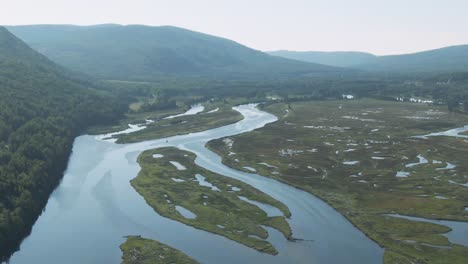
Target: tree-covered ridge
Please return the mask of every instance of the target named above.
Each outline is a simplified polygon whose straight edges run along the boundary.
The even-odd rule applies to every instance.
[[[17,60],[31,60],[38,64],[47,64],[50,66],[53,64],[47,60],[44,56],[34,51],[28,47],[25,43],[21,41],[16,37],[8,32],[6,28],[0,26],[0,58],[6,59],[7,58],[13,58]]]
[[[310,51],[297,51],[280,50],[268,52],[268,54],[281,57],[302,61],[340,67],[351,67],[353,66],[371,62],[375,60],[377,56],[369,53],[361,52],[348,52],[342,51],[332,52]]]
[[[334,66],[347,67],[368,72],[410,73],[444,73],[468,71],[468,45],[459,45],[409,54],[377,56],[368,53],[356,52],[324,52],[308,51],[304,52],[286,51],[280,51],[270,52],[271,55],[302,61]]]
[[[432,73],[437,72],[449,72],[468,71],[468,45],[460,45],[458,46],[453,46],[432,50],[409,54],[385,56],[378,56],[375,60],[355,66],[354,68],[368,71],[383,72],[428,72]]]
[[[60,67],[49,61],[43,56],[36,53],[7,31],[0,27],[0,191],[0,255],[2,259],[15,250],[22,238],[27,235],[32,225],[44,207],[50,194],[58,183],[62,176],[67,163],[74,137],[90,124],[112,120],[119,107],[113,98],[94,89],[85,87],[65,77]]]
[[[161,75],[186,76],[208,76],[212,78],[273,78],[314,74],[327,74],[350,71],[339,68],[290,60],[269,55],[242,45],[233,41],[171,26],[154,27],[137,25],[124,26],[116,25],[105,25],[84,27],[63,25],[38,25],[34,26],[26,26],[8,27],[11,31],[40,52],[44,54],[57,63],[73,70],[83,72],[104,79],[142,81],[154,81],[159,79]]]

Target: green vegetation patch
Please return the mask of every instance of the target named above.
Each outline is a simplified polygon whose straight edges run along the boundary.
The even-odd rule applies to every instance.
[[[305,190],[321,198],[335,208],[370,237],[386,249],[385,257],[386,263],[403,263],[407,260],[416,263],[466,263],[468,259],[468,248],[450,243],[443,234],[449,231],[447,227],[385,216],[390,213],[416,216],[431,219],[443,219],[468,222],[468,212],[464,209],[468,202],[467,187],[462,185],[468,183],[468,140],[445,137],[432,137],[428,139],[419,139],[411,137],[468,125],[468,116],[457,113],[451,113],[443,106],[362,99],[354,100],[300,102],[265,106],[264,110],[279,116],[279,121],[258,130],[209,142],[208,147],[221,155],[225,164],[236,169],[248,171],[247,167],[253,168],[260,174]]]
[[[173,148],[161,148],[143,152],[138,159],[142,169],[136,178],[131,181],[132,186],[140,193],[154,210],[161,215],[210,232],[221,235],[265,253],[277,254],[276,249],[267,241],[268,233],[264,226],[269,226],[279,230],[289,240],[292,235],[290,227],[284,216],[269,217],[262,209],[238,197],[244,197],[250,200],[270,205],[276,207],[288,218],[291,214],[285,205],[262,192],[240,181],[217,174],[199,167],[194,163],[195,154]],[[180,207],[189,211],[188,216],[180,212]]]
[[[178,250],[156,241],[142,238],[138,236],[129,236],[125,242],[120,247],[121,251],[123,252],[122,261],[123,264],[169,264],[173,263],[188,264],[194,264],[199,263],[183,253]]]
[[[146,124],[148,119],[156,122],[148,124],[146,129],[129,134],[120,135],[116,135],[117,143],[132,143],[190,133],[195,133],[231,124],[242,120],[243,116],[238,112],[232,109],[233,105],[250,101],[240,98],[236,98],[228,100],[212,100],[202,104],[205,108],[203,112],[193,115],[182,116],[170,119],[163,119],[166,117],[181,114],[191,108],[183,103],[174,108],[162,109],[151,111],[132,111],[131,109],[142,105],[143,101],[140,100],[129,105],[129,111],[124,119],[120,120],[119,123],[109,126],[96,126],[88,129],[87,133],[92,134],[103,134],[121,131],[127,129],[129,124]],[[171,98],[171,100],[179,100],[176,98]]]
[[[162,110],[147,112],[138,113],[134,113],[128,112],[125,117],[121,119],[118,123],[111,125],[107,125],[101,126],[103,125],[94,126],[90,128],[86,131],[88,134],[95,135],[110,133],[121,131],[129,128],[129,124],[145,124],[147,120],[159,120],[167,116],[174,115],[182,113],[188,109],[182,107],[178,107],[178,108]],[[131,104],[130,104],[129,108],[134,107],[142,102],[136,102]]]
[[[181,116],[173,119],[160,119],[153,123],[148,125],[146,129],[133,133],[115,136],[118,138],[117,143],[131,143],[161,138],[183,134],[199,132],[231,124],[239,121],[243,119],[243,117],[239,112],[232,110],[232,105],[221,105],[218,111],[209,113],[207,111],[194,115]]]

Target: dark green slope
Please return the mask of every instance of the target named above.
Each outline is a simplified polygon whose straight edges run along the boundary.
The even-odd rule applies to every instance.
[[[42,65],[47,65],[52,66],[53,64],[48,61],[44,56],[34,51],[28,47],[25,43],[21,41],[16,37],[10,34],[6,28],[0,26],[0,58],[6,59],[7,58],[26,61],[33,61],[37,64]]]
[[[0,261],[8,257],[18,246],[21,241],[30,231],[31,227],[44,207],[50,194],[61,179],[68,159],[74,137],[89,125],[113,120],[118,110],[118,105],[113,98],[92,88],[86,87],[70,79],[63,74],[66,71],[32,50],[24,43],[0,26],[0,193]]]
[[[215,77],[224,78],[233,78],[253,76],[275,78],[308,75],[319,75],[347,71],[343,69],[285,59],[273,56],[249,48],[229,40],[170,26],[155,27],[135,25],[130,26],[110,25],[104,25],[84,27],[63,25],[39,25],[35,26],[17,26],[8,28],[32,47],[59,64],[74,70],[83,72],[104,79],[131,80],[143,80],[147,81],[156,80],[162,75]]]
[[[340,51],[336,52],[305,51],[305,52],[280,50],[281,51],[272,51],[267,53],[272,55],[301,61],[339,67],[349,67],[365,63],[371,62],[378,57],[370,53],[358,52],[344,52]]]
[[[369,63],[364,63],[360,65],[357,65],[353,68],[370,71],[391,72],[455,72],[468,71],[468,45],[462,45],[458,46],[454,46],[433,50],[410,54],[386,56],[381,56]]]

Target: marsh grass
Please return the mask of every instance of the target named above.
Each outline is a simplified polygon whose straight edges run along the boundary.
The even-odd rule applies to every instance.
[[[208,147],[223,157],[223,163],[238,170],[245,170],[245,166],[252,167],[260,174],[308,191],[319,197],[334,207],[371,238],[386,248],[385,259],[386,263],[462,263],[468,262],[468,248],[450,243],[442,234],[448,231],[447,227],[401,219],[391,219],[383,214],[396,213],[434,219],[468,221],[468,212],[463,209],[468,203],[468,188],[448,181],[464,184],[468,181],[468,144],[466,140],[446,137],[419,139],[411,137],[468,125],[468,116],[446,111],[445,107],[419,104],[389,102],[367,99],[348,101],[319,101],[291,103],[290,107],[284,104],[267,105],[264,109],[278,116],[280,120],[261,129],[228,138],[232,145],[227,145],[225,138],[208,142]],[[418,162],[418,154],[427,159],[429,163],[409,167],[405,165]],[[409,176],[405,178],[395,177],[398,171],[408,172]],[[457,167],[443,171],[448,161]],[[430,245],[449,247],[436,248]]]
[[[158,214],[209,232],[221,235],[265,253],[272,254],[278,253],[271,243],[267,241],[268,233],[262,226],[270,226],[282,232],[285,238],[291,239],[292,235],[290,227],[284,216],[288,217],[292,214],[285,205],[262,192],[240,181],[217,174],[199,167],[194,163],[195,157],[193,153],[172,148],[160,148],[143,152],[139,157],[138,161],[142,168],[137,177],[131,181],[132,186],[144,197],[147,202]],[[247,197],[248,199],[267,204],[278,208],[285,215],[280,217],[268,217],[266,213],[258,207],[240,199],[239,196]],[[192,219],[186,218],[175,209],[176,204],[196,214],[196,218]],[[204,176],[206,181],[217,187],[219,191],[199,184],[195,176],[199,174]],[[170,162],[175,161],[185,166],[187,170],[178,170]],[[162,154],[163,158],[153,158],[153,154]],[[235,186],[237,191],[232,191]]]
[[[243,119],[242,115],[232,109],[233,106],[244,102],[247,103],[250,101],[245,98],[231,98],[222,100],[216,100],[203,103],[205,110],[200,114],[189,116],[184,116],[164,121],[164,117],[183,113],[190,108],[182,103],[178,108],[138,113],[130,111],[117,124],[102,126],[95,126],[88,129],[87,133],[93,135],[103,134],[121,131],[128,128],[128,124],[144,124],[148,118],[156,122],[147,126],[146,131],[142,131],[128,135],[117,136],[117,143],[132,143],[147,140],[155,139],[188,133],[198,132],[234,123]],[[129,105],[129,110],[135,110],[143,103],[140,100]],[[212,113],[206,113],[218,107],[219,111]]]
[[[184,264],[194,264],[199,263],[183,253],[178,250],[156,241],[139,237],[140,236],[129,236],[125,242],[120,246],[121,251],[123,252],[122,261],[123,264],[152,264],[156,263],[165,264],[177,263]]]
[[[199,132],[231,124],[243,119],[243,116],[239,112],[232,110],[232,105],[222,105],[218,112],[209,113],[205,110],[204,112],[195,115],[183,116],[172,119],[160,119],[153,123],[148,125],[146,129],[138,131],[134,133],[115,136],[118,138],[117,143],[131,143],[167,137],[184,134]]]

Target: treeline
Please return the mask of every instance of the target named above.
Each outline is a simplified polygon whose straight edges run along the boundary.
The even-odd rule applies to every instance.
[[[363,72],[344,76],[336,76],[332,78],[328,76],[298,77],[293,78],[263,79],[259,76],[255,79],[212,79],[188,77],[162,77],[156,82],[125,82],[111,83],[112,90],[118,87],[120,91],[137,96],[145,96],[153,94],[155,90],[164,90],[169,97],[179,96],[246,97],[260,97],[265,94],[287,95],[293,97],[301,95],[320,100],[330,98],[341,98],[343,94],[353,94],[358,97],[417,97],[430,98],[446,102],[450,98],[454,97],[458,98],[468,95],[468,73],[434,74],[400,74],[366,73]]]
[[[45,64],[41,65],[21,60],[16,60],[0,56],[0,240],[0,261],[7,259],[10,254],[15,251],[24,237],[28,235],[33,224],[43,209],[51,193],[58,184],[66,167],[74,138],[89,125],[114,121],[126,106],[116,98],[105,93],[82,85],[68,79]]]
[[[168,108],[175,106],[174,97],[179,102],[188,98],[194,102],[211,98],[244,97],[254,101],[264,101],[267,96],[278,96],[287,101],[342,99],[343,94],[350,94],[356,97],[369,97],[381,100],[396,100],[396,98],[421,98],[449,105],[449,109],[464,110],[464,102],[468,102],[468,73],[394,73],[390,74],[382,73],[370,73],[360,72],[352,75],[330,77],[326,76],[321,76],[294,78],[289,79],[279,78],[275,80],[271,79],[263,79],[259,76],[255,79],[236,80],[196,78],[192,77],[162,77],[156,82],[111,82],[106,84],[111,89],[133,97],[160,98],[156,100],[147,100],[140,111],[148,111]],[[160,92],[162,96],[154,96]]]

